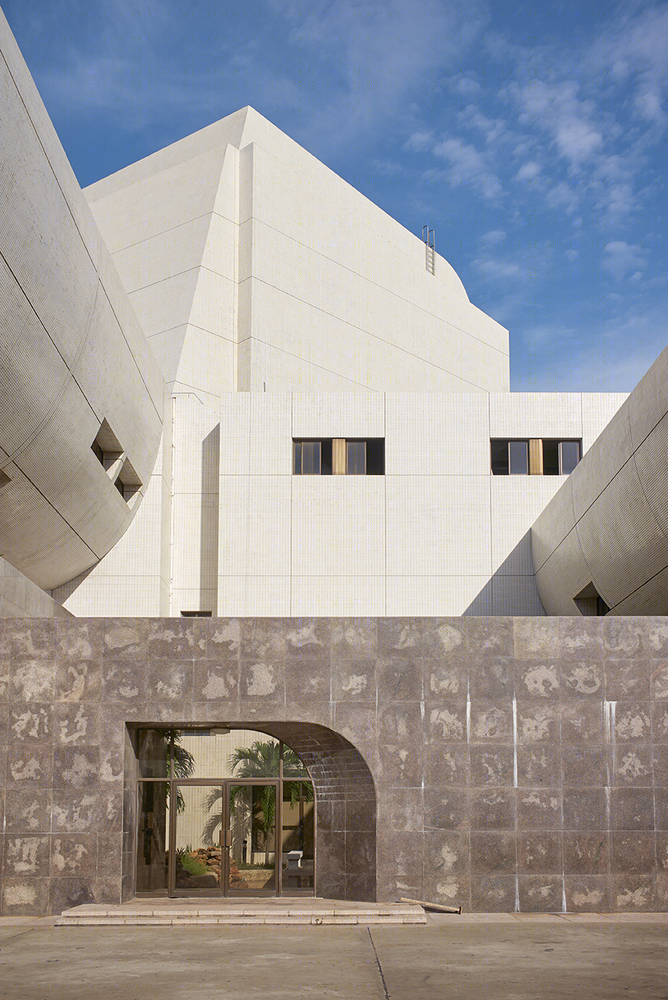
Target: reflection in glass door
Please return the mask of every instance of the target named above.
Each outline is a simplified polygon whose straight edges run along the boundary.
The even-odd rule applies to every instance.
[[[241,784],[226,782],[225,791],[225,811],[226,827],[223,833],[225,860],[226,895],[253,895],[257,894],[274,895],[277,891],[276,843],[277,833],[277,783],[261,783],[257,782]]]
[[[180,896],[221,895],[221,872],[223,865],[223,852],[220,839],[223,800],[222,787],[203,784],[180,784],[174,784],[176,805],[170,837],[169,861],[170,869],[170,894]],[[174,850],[170,850],[173,842]]]

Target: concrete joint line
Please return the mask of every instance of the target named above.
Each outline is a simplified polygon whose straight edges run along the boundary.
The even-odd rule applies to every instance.
[[[382,984],[384,995],[384,1000],[390,1000],[390,995],[388,991],[382,968],[375,944],[372,937],[370,925],[367,929],[370,941],[374,954],[375,961]]]

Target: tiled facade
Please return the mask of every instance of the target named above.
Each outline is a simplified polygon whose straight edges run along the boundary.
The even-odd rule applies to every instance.
[[[0,621],[0,775],[4,775],[1,913],[44,914],[84,901],[120,901],[134,891],[136,761],[130,736],[133,724],[219,723],[263,730],[289,743],[308,765],[316,790],[318,833],[316,872],[318,894],[332,897],[389,900],[403,895],[457,904],[474,911],[665,910],[668,903],[668,618],[481,618],[380,619],[65,619]]]

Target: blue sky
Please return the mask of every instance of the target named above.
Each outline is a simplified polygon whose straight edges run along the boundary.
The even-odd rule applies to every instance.
[[[427,222],[435,229],[437,250],[457,269],[473,302],[510,329],[512,389],[534,391],[629,391],[668,341],[667,199],[664,166],[667,159],[668,3],[502,2],[429,0],[228,0],[7,0],[2,5],[80,182],[83,186],[245,105],[252,105],[414,233]]]

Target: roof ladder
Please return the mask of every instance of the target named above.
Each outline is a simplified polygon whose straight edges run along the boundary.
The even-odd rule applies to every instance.
[[[426,270],[433,275],[435,274],[435,235],[434,230],[427,225],[422,228],[422,239],[425,244],[426,258]]]

